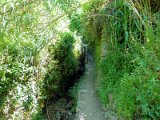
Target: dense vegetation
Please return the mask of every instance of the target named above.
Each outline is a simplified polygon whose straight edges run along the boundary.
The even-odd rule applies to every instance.
[[[72,76],[78,71],[78,60],[74,54],[73,52],[74,38],[70,33],[64,33],[60,35],[60,40],[55,43],[57,45],[51,45],[49,48],[49,52],[52,60],[50,60],[50,64],[48,64],[48,71],[45,80],[45,88],[48,94],[49,92],[51,96],[53,93],[54,92],[59,92],[62,94],[64,93],[65,95],[66,90],[69,89],[67,85],[67,82],[71,84],[72,82],[70,78]],[[54,90],[57,89],[56,91]],[[58,87],[60,88],[57,88]]]
[[[156,120],[160,119],[160,32],[160,4],[159,0],[90,0],[86,3],[82,0],[9,0],[1,0],[0,3],[0,97],[0,119],[32,119],[36,118],[37,113],[41,111],[44,106],[46,100],[54,94],[65,95],[71,84],[75,82],[72,77],[85,69],[80,69],[81,61],[84,62],[83,47],[79,35],[83,37],[83,42],[89,44],[89,49],[95,57],[97,80],[96,85],[98,95],[107,108],[113,110],[122,119],[131,120],[129,119],[138,120],[136,119],[148,120],[152,119]]]
[[[159,16],[160,14],[160,9],[159,1],[153,0],[114,0],[110,1],[104,0],[94,0],[89,4],[85,5],[83,8],[83,12],[79,15],[79,19],[77,19],[77,22],[81,23],[80,26],[75,27],[91,44],[95,48],[97,69],[97,90],[102,102],[106,104],[120,116],[124,119],[152,119],[156,120],[160,119],[160,77],[159,73],[160,67],[160,20]],[[70,25],[72,29],[75,23],[75,22]],[[78,18],[77,16],[73,15],[73,18]]]
[[[70,81],[73,85],[73,81],[68,78],[76,73],[79,69],[79,65],[78,61],[81,53],[81,45],[80,39],[73,33],[68,31],[68,19],[65,14],[71,10],[70,6],[75,2],[68,1],[61,3],[61,1],[47,1],[35,0],[37,1],[29,0],[24,1],[20,0],[16,1],[7,0],[1,0],[0,3],[0,97],[0,119],[4,120],[7,119],[29,119],[36,118],[36,114],[41,111],[44,106],[45,108],[45,102],[48,98],[54,94],[68,94],[63,90],[67,90],[66,86],[70,87]],[[78,49],[76,46],[80,46]]]

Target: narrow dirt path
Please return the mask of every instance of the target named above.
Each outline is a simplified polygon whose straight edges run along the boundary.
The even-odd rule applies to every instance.
[[[77,110],[76,119],[74,120],[105,120],[104,114],[105,114],[100,103],[96,94],[95,85],[95,69],[93,61],[91,57],[90,56],[88,64],[86,66],[86,70],[85,74],[82,79],[79,86],[78,95],[77,107],[76,112]]]

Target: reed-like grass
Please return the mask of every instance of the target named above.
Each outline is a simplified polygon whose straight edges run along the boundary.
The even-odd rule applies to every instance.
[[[153,0],[114,0],[110,1],[104,1],[104,4],[95,3],[94,6],[86,7],[82,16],[84,17],[81,21],[82,30],[87,32],[81,32],[84,37],[85,38],[92,41],[98,49],[97,50],[97,72],[98,92],[102,101],[107,104],[114,103],[116,107],[115,111],[118,115],[123,116],[123,119],[153,119],[158,120],[160,117],[160,103],[159,105],[160,97],[158,94],[160,92],[159,71],[160,56],[159,53],[159,32],[158,34],[160,24],[159,23],[160,19],[158,18],[159,14],[159,1]],[[106,54],[106,58],[101,59],[101,54],[104,50],[101,49],[101,45],[105,42],[107,43]],[[113,96],[113,101],[110,101],[109,96]]]

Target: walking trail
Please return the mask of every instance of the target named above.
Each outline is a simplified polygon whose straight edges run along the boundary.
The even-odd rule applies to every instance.
[[[93,58],[90,58],[87,65],[86,66],[86,70],[85,74],[80,83],[78,91],[78,96],[77,107],[76,112],[77,110],[76,119],[74,120],[105,120],[105,114],[100,103],[96,94],[95,85],[95,70],[94,63],[92,59]]]

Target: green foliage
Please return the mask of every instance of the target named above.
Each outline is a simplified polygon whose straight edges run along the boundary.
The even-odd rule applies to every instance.
[[[142,119],[146,120],[149,119],[153,119],[158,120],[160,117],[160,98],[158,94],[160,92],[159,69],[159,63],[160,56],[159,52],[160,48],[159,35],[160,26],[159,21],[159,12],[155,13],[157,10],[157,8],[154,9],[152,0],[146,1],[145,0],[139,1],[113,0],[105,4],[101,4],[94,2],[84,7],[84,12],[80,16],[81,27],[79,31],[86,31],[84,32],[79,32],[87,39],[96,43],[96,49],[97,77],[98,92],[101,99],[103,103],[108,104],[115,104],[117,113],[125,119]],[[102,48],[104,42],[108,44],[106,49]],[[105,58],[100,55],[106,50]],[[110,101],[110,95],[114,95],[112,101]],[[83,15],[83,19],[81,18]]]
[[[44,94],[44,79],[46,74],[48,75],[48,83],[45,83],[45,85],[50,84],[51,89],[59,87],[56,81],[61,80],[64,76],[60,73],[68,74],[67,78],[73,71],[75,64],[78,64],[74,61],[74,57],[70,56],[71,58],[63,56],[66,58],[60,68],[58,68],[60,64],[60,58],[55,59],[51,62],[47,61],[48,53],[46,49],[49,44],[53,42],[53,39],[57,40],[56,36],[58,30],[56,26],[61,22],[60,19],[64,16],[60,17],[71,5],[73,7],[72,0],[68,1],[56,1],[50,0],[46,1],[36,0],[37,1],[29,0],[18,0],[14,1],[8,0],[1,0],[0,5],[1,9],[0,10],[0,97],[0,120],[1,116],[5,116],[5,119],[30,119],[32,115],[37,113],[44,105],[44,99],[48,96]],[[71,41],[63,40],[63,45],[65,41],[68,45],[67,47],[70,47]],[[66,67],[69,63],[68,69],[66,68],[62,72],[62,67]],[[56,80],[53,82],[50,78],[52,76],[47,74],[52,74],[53,79]],[[70,65],[69,59],[74,64]],[[65,54],[72,51],[68,50]],[[65,18],[61,21],[65,21],[67,19]],[[51,73],[46,73],[48,70]],[[66,39],[72,39],[71,37]]]
[[[56,0],[56,4],[59,4],[63,10],[67,11],[72,7],[74,6],[72,5],[79,4],[78,0],[62,0],[64,1],[60,0]]]
[[[52,45],[50,45],[48,51],[46,49],[53,41],[53,35],[56,31],[57,27],[55,27],[59,22],[58,20],[66,21],[61,17],[67,15],[63,12],[70,13],[69,17],[71,20],[70,28],[72,31],[76,31],[82,35],[86,43],[90,43],[89,46],[93,50],[97,49],[96,54],[98,86],[98,92],[102,101],[106,103],[110,102],[109,95],[113,95],[114,104],[116,105],[117,113],[127,119],[160,119],[160,71],[159,73],[160,67],[159,63],[160,57],[160,39],[160,25],[159,0],[91,0],[80,9],[73,12],[73,8],[79,6],[79,2],[76,0],[55,0],[57,1],[23,0],[14,1],[6,0],[1,0],[0,3],[1,8],[0,11],[0,80],[0,112],[1,116],[7,116],[7,119],[30,119],[33,115],[33,119],[39,119],[42,115],[36,114],[44,105],[44,99],[54,93],[65,93],[65,90],[68,89],[70,83],[73,82],[70,78],[79,69],[77,56],[79,56],[80,52],[75,56],[74,46],[75,42],[72,33],[61,33],[59,41],[56,37],[56,42]],[[101,49],[104,41],[108,44],[106,57],[102,58],[103,49]],[[24,110],[22,114],[22,109]]]
[[[74,103],[71,110],[72,112],[76,113],[77,106],[78,96],[79,83],[80,84],[78,81],[77,84],[76,82],[74,86],[70,88],[68,92],[69,92],[69,96],[72,97],[73,101],[74,99],[73,103]]]
[[[73,46],[75,41],[73,35],[72,37],[71,33],[64,33],[60,35],[61,40],[59,41],[61,42],[57,43],[57,48],[55,49],[55,53],[54,58],[57,59],[62,66],[59,68],[63,69],[63,72],[61,73],[65,74],[63,75],[67,77],[71,75],[76,71],[78,66],[77,67],[77,62],[78,62],[75,57],[73,51],[73,47],[75,46]]]
[[[40,112],[36,114],[33,114],[31,120],[42,120],[47,118],[42,114],[44,113]]]
[[[52,44],[49,48],[49,50],[51,57],[52,61],[51,62],[48,66],[48,73],[46,76],[44,85],[45,85],[46,90],[50,96],[54,91],[59,92],[61,93],[59,94],[65,94],[65,91],[67,87],[70,83],[72,81],[68,78],[76,73],[78,69],[78,59],[75,58],[73,50],[74,46],[73,46],[75,41],[74,38],[71,33],[62,33],[60,36],[59,42],[58,40],[53,46]]]
[[[100,83],[102,85],[99,90],[99,94],[101,94],[100,97],[101,97],[103,102],[107,102],[108,96],[107,98],[106,94],[109,94],[113,92],[113,89],[110,88],[115,87],[115,85],[119,83],[118,78],[122,76],[123,72],[124,66],[123,67],[124,63],[123,54],[119,54],[119,52],[111,51],[113,52],[110,52],[106,59],[102,60],[98,67],[100,68],[98,68],[101,74]]]
[[[81,29],[81,25],[80,16],[79,14],[75,12],[76,13],[72,13],[70,16],[70,18],[71,22],[69,27],[71,31],[79,30]],[[79,32],[81,31],[77,31]]]
[[[94,23],[96,19],[93,18],[97,18],[102,19],[98,16],[94,16],[94,13],[104,4],[104,0],[90,0],[87,2],[81,7],[83,8],[76,9],[78,10],[74,12],[69,16],[71,21],[70,28],[73,31],[77,31],[82,37],[83,35],[83,42],[88,44],[88,43],[90,44],[89,49],[91,49],[95,47],[95,43],[97,42],[96,39],[99,39],[100,36],[99,35],[101,31],[99,30],[100,25],[97,25],[102,23],[99,21],[97,21],[97,24]],[[93,13],[90,12],[93,11]],[[94,26],[95,25],[97,26]],[[96,28],[98,29],[95,29]]]

